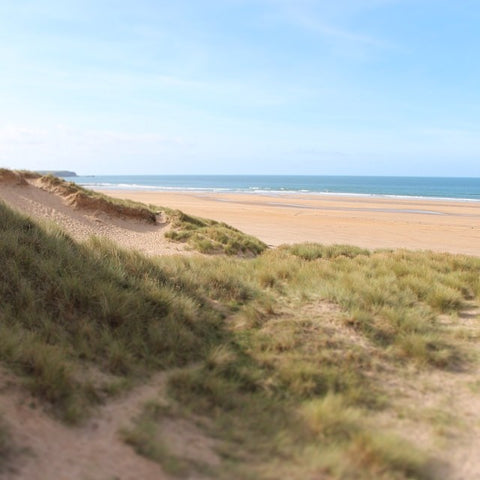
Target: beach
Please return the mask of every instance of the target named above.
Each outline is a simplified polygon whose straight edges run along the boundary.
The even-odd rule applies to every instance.
[[[146,203],[178,209],[192,215],[210,218],[227,223],[249,234],[256,236],[273,247],[286,243],[315,242],[326,244],[350,244],[372,249],[383,248],[402,248],[466,254],[480,256],[480,202],[437,199],[297,194],[252,194],[111,190],[96,189],[108,195],[119,198],[126,198]]]

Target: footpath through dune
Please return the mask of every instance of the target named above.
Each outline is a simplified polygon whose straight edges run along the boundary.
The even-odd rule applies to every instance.
[[[44,480],[48,479],[91,480],[117,479],[126,480],[167,480],[172,478],[164,473],[160,465],[136,454],[132,448],[122,441],[119,434],[120,429],[125,427],[132,418],[140,412],[145,402],[159,396],[165,382],[165,374],[160,373],[148,383],[107,404],[83,427],[72,428],[64,425],[47,415],[37,403],[17,383],[15,378],[0,369],[0,384],[2,388],[0,399],[0,409],[7,417],[13,439],[20,449],[15,466],[0,474],[0,478],[7,480]]]

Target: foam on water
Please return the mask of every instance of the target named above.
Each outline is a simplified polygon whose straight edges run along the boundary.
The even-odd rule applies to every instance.
[[[211,193],[246,193],[265,195],[323,195],[398,198],[449,200],[480,201],[480,178],[444,178],[422,177],[353,177],[331,176],[255,176],[241,175],[237,176],[213,175],[194,176],[190,175],[173,175],[169,176],[149,175],[121,176],[104,175],[100,176],[77,177],[72,180],[88,188],[129,190],[168,191],[178,192],[183,191]]]

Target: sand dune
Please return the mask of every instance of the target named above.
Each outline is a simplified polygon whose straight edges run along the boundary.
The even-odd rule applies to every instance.
[[[54,222],[62,227],[77,240],[85,240],[92,236],[99,236],[112,240],[126,248],[133,248],[150,255],[173,254],[185,251],[184,245],[170,242],[163,236],[170,226],[159,218],[156,224],[151,224],[137,220],[107,213],[105,211],[76,207],[63,196],[57,193],[46,190],[39,179],[29,179],[10,177],[0,181],[0,200],[4,201],[11,207],[36,218]]]

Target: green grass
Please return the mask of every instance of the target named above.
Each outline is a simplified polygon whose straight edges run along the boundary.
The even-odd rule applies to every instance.
[[[340,257],[354,258],[359,255],[371,255],[368,250],[353,246],[347,245],[324,245],[312,243],[302,243],[304,244],[286,245],[279,247],[305,260],[330,259]]]
[[[388,408],[391,400],[380,379],[387,372],[399,376],[406,365],[423,371],[457,367],[469,361],[468,339],[461,342],[438,319],[440,315],[458,315],[467,304],[480,298],[480,259],[424,252],[392,251],[368,252],[354,247],[302,245],[265,251],[255,258],[215,257],[170,257],[148,258],[96,238],[81,245],[53,226],[42,226],[0,204],[0,361],[22,377],[26,385],[55,415],[74,423],[87,416],[93,406],[120,390],[146,380],[153,371],[169,369],[168,395],[181,417],[201,425],[205,435],[218,441],[217,453],[222,459],[214,478],[277,479],[280,471],[285,478],[431,479],[427,458],[416,446],[383,429],[376,434],[375,413]],[[175,456],[157,433],[161,416],[156,406],[149,406],[124,437],[136,450],[181,475],[203,468]],[[202,220],[186,218],[181,221],[206,228]]]
[[[277,478],[279,470],[288,478],[297,479],[323,474],[333,478],[431,478],[427,469],[427,458],[418,449],[388,432],[381,432],[391,440],[389,444],[376,443],[376,426],[363,419],[386,407],[385,393],[375,379],[381,368],[382,351],[368,350],[348,343],[340,331],[335,336],[325,324],[326,317],[303,309],[284,312],[277,311],[275,315],[252,318],[251,313],[240,312],[229,324],[234,333],[229,345],[214,347],[202,366],[177,372],[170,377],[169,390],[171,397],[181,405],[186,405],[196,419],[198,415],[214,419],[204,427],[209,437],[222,439],[223,443],[219,452],[224,462],[217,478],[244,478],[246,464],[253,478]],[[368,461],[359,462],[358,453],[362,449],[367,450]]]
[[[457,255],[400,251],[383,251],[374,252],[369,255],[362,253],[350,259],[342,254],[327,261],[322,257],[309,262],[298,270],[292,283],[301,295],[313,298],[318,297],[330,300],[343,307],[350,314],[345,323],[356,330],[361,332],[378,345],[390,348],[390,354],[410,360],[445,366],[454,366],[459,354],[449,338],[443,335],[442,328],[437,321],[438,314],[452,314],[462,310],[470,298],[478,298],[480,291],[480,260]],[[284,249],[303,258],[302,245]]]
[[[223,253],[229,255],[255,256],[263,252],[267,247],[264,243],[252,236],[247,235],[232,227],[224,223],[192,216],[186,214],[177,210],[169,210],[167,214],[172,224],[172,230],[166,233],[166,237],[172,240],[180,242],[186,242],[196,250],[201,252],[210,254]]]

